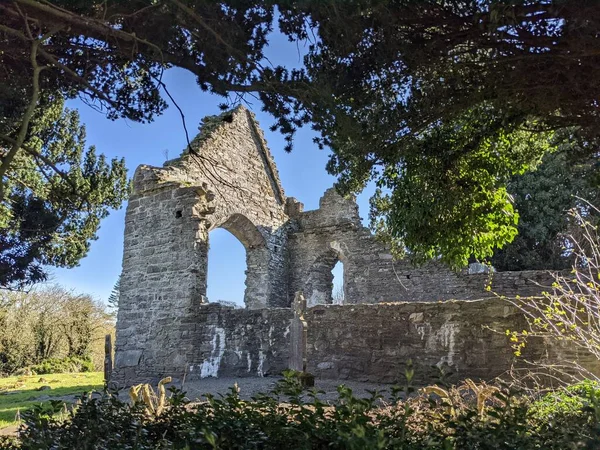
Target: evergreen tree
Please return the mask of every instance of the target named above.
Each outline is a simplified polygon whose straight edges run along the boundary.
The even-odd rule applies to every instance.
[[[5,199],[0,205],[0,288],[21,288],[29,284],[45,280],[47,276],[44,266],[73,267],[87,254],[91,240],[95,239],[101,219],[107,216],[111,208],[119,208],[128,193],[129,185],[124,160],[113,159],[110,163],[103,155],[98,155],[94,147],[86,148],[85,128],[79,124],[78,112],[64,108],[64,100],[59,96],[46,96],[34,115],[21,151],[17,153],[12,163],[4,175],[3,182]],[[8,149],[0,143],[0,152]]]
[[[109,306],[116,311],[117,310],[118,310],[120,295],[120,285],[121,277],[120,274],[109,296],[108,301]]]
[[[557,151],[546,155],[535,170],[513,178],[509,181],[507,189],[514,199],[514,203],[519,215],[518,234],[514,240],[504,248],[495,252],[490,262],[497,270],[529,270],[552,269],[557,270],[570,268],[574,262],[571,246],[572,234],[580,228],[568,211],[576,207],[582,215],[593,221],[597,220],[594,210],[589,208],[587,202],[596,205],[600,204],[600,187],[598,171],[599,162],[596,157],[584,159],[572,157],[577,151],[572,135],[565,135]]]

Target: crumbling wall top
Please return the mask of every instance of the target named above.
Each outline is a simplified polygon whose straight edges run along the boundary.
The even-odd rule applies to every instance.
[[[339,194],[334,186],[326,190],[319,202],[319,208],[316,210],[305,211],[298,215],[301,229],[305,230],[341,226],[350,224],[357,227],[362,227],[361,219],[359,215],[358,206],[353,196],[348,197],[344,197]]]
[[[195,137],[180,157],[166,162],[162,168],[143,165],[137,169],[134,179],[134,196],[153,189],[187,187],[199,187],[214,198],[215,211],[208,220],[210,229],[224,226],[234,215],[242,215],[257,227],[276,229],[282,226],[288,219],[285,210],[286,199],[273,158],[253,114],[241,106],[216,116],[209,116],[203,120],[199,135]]]

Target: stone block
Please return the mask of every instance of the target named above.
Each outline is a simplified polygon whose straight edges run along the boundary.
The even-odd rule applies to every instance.
[[[138,366],[142,355],[142,350],[128,350],[124,351],[117,351],[115,358],[115,367],[120,368]]]

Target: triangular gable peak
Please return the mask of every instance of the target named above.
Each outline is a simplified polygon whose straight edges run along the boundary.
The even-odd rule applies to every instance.
[[[199,177],[218,193],[220,189],[249,189],[248,182],[260,184],[261,195],[271,195],[280,206],[285,203],[285,195],[274,160],[265,140],[264,135],[253,113],[241,105],[234,109],[218,115],[205,117],[200,127],[200,132],[190,143],[191,151],[187,147],[183,152],[181,157],[167,162],[165,166],[184,170],[195,179]],[[270,191],[265,193],[265,181]]]
[[[157,177],[162,183],[173,182],[183,186],[198,186],[214,195],[215,211],[211,218],[211,228],[221,226],[234,214],[241,214],[257,226],[278,227],[284,223],[287,218],[284,212],[285,196],[273,158],[268,148],[263,134],[253,114],[243,106],[239,107],[216,116],[208,116],[202,122],[199,134],[190,143],[191,150],[187,148],[179,158],[166,162],[163,169],[158,169]]]

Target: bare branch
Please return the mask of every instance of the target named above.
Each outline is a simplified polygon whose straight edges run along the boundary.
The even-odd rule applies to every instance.
[[[23,116],[18,134],[14,143],[7,153],[2,157],[2,161],[0,165],[0,201],[3,201],[5,192],[4,185],[4,177],[11,163],[24,142],[29,128],[29,124],[34,114],[39,99],[40,91],[40,86],[39,82],[40,74],[46,67],[40,66],[37,61],[38,50],[40,42],[36,40],[32,40],[31,45],[30,61],[33,68],[32,81],[32,90],[29,104]]]
[[[514,338],[520,340],[519,345],[525,344],[526,339],[530,336],[548,338],[569,343],[600,360],[600,279],[600,240],[598,234],[598,228],[576,209],[570,213],[581,228],[581,237],[573,240],[575,259],[572,275],[555,274],[553,285],[549,292],[544,292],[542,297],[509,299],[525,316],[529,323],[530,332],[513,332]]]

